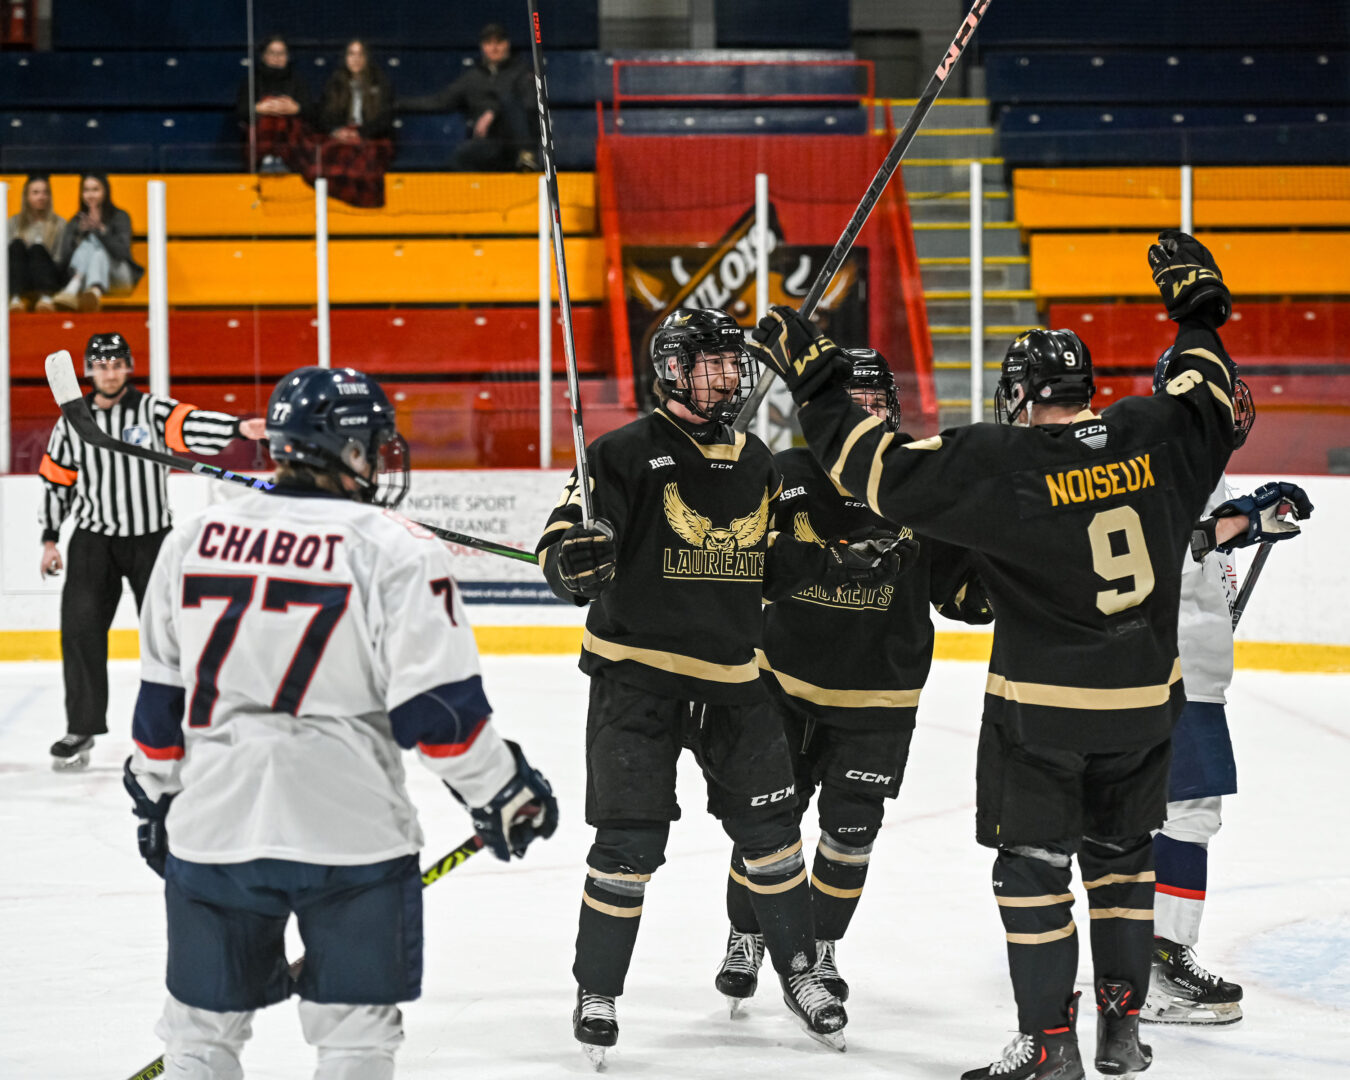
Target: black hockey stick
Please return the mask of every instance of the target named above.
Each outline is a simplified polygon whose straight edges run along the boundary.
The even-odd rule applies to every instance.
[[[170,468],[240,485],[257,491],[272,492],[277,488],[271,481],[244,475],[174,454],[123,442],[103,432],[93,418],[81,392],[69,352],[62,350],[46,358],[46,373],[49,385],[65,419],[78,436],[88,445],[139,458]],[[413,522],[441,539],[507,558],[538,564],[538,558],[533,553],[421,522]]]
[[[803,317],[810,318],[848,254],[944,85],[945,81],[966,48],[992,0],[975,0],[944,57],[935,70],[904,126],[867,189],[838,241],[822,266],[798,310]],[[747,431],[764,398],[772,387],[776,377],[772,369],[765,367],[761,372],[757,384],[738,414],[733,426],[738,433]]]
[[[421,877],[423,888],[427,887],[466,861],[483,847],[482,838],[476,834],[424,871]],[[131,1076],[128,1080],[148,1080],[163,1075],[165,1068],[162,1055]],[[291,979],[298,977],[304,960],[303,955],[288,966]]]
[[[536,0],[527,0],[540,127],[541,157],[548,195],[551,220],[551,233],[559,295],[559,302],[569,395],[570,417],[576,462],[577,480],[580,493],[583,524],[589,526],[594,518],[593,502],[582,422],[578,371],[575,349],[560,211],[560,199],[554,162],[553,138],[547,92],[540,20]]]
[[[1272,546],[1272,542],[1262,542],[1259,547],[1252,564],[1244,580],[1233,606],[1231,614],[1232,620],[1232,629],[1236,629],[1269,555]]]

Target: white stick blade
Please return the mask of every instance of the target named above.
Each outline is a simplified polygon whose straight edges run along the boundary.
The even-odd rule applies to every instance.
[[[47,356],[45,363],[46,378],[59,406],[78,399],[83,396],[70,354],[67,350],[62,350]]]

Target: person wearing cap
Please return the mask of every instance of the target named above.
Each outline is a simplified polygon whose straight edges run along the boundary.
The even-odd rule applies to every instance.
[[[68,733],[51,746],[54,769],[79,769],[87,765],[95,736],[107,733],[107,639],[126,580],[130,582],[139,609],[161,542],[172,525],[166,490],[166,467],[84,444],[63,417],[56,422],[39,469],[43,484],[41,576],[56,576],[65,566],[57,544],[62,521],[71,516],[76,526],[69,542],[69,574],[61,595],[61,639]],[[120,333],[100,333],[90,337],[85,353],[85,373],[94,387],[85,399],[100,429],[125,442],[170,452],[216,455],[235,437],[258,439],[265,437],[264,419],[241,420],[136,389],[130,381],[134,360],[126,339]]]
[[[399,111],[433,113],[459,112],[466,120],[468,137],[455,149],[450,168],[459,171],[538,171],[539,121],[533,69],[527,58],[514,56],[506,29],[499,23],[488,23],[480,33],[480,56],[444,90],[432,95],[399,99]]]

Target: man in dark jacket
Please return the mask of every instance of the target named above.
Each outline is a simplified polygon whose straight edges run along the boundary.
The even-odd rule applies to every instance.
[[[458,171],[508,171],[512,169],[534,171],[539,168],[536,150],[539,142],[538,114],[532,65],[523,57],[513,57],[505,27],[493,22],[484,27],[480,35],[480,57],[444,90],[432,95],[400,100],[401,111],[438,113],[459,112],[468,124],[468,138],[456,148],[450,167]]]

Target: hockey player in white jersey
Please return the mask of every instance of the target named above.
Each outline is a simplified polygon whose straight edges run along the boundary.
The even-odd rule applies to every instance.
[[[491,722],[474,641],[443,543],[392,511],[408,487],[407,451],[386,396],[373,380],[351,369],[302,368],[283,379],[269,401],[266,430],[278,469],[276,494],[251,493],[215,505],[173,529],[155,564],[141,620],[142,677],[125,780],[140,819],[140,853],[166,880],[169,997],[156,1031],[166,1045],[164,1076],[186,1080],[236,1080],[253,1011],[297,993],[303,1037],[318,1050],[317,1080],[383,1080],[393,1076],[394,1054],[403,1037],[399,1003],[419,996],[422,961],[421,883],[417,855],[424,838],[405,787],[401,750],[413,750],[468,808],[484,844],[504,861],[556,828],[557,808],[550,786]],[[292,979],[284,952],[284,927],[294,913],[307,948],[302,970]]]
[[[1221,827],[1222,797],[1237,792],[1235,760],[1225,712],[1226,693],[1234,674],[1234,650],[1231,608],[1236,597],[1235,574],[1230,556],[1232,548],[1292,538],[1301,531],[1286,515],[1306,519],[1314,508],[1302,488],[1287,482],[1264,484],[1252,494],[1235,498],[1225,479],[1221,479],[1193,533],[1192,554],[1183,565],[1177,638],[1187,703],[1174,729],[1166,823],[1154,837],[1155,872],[1154,941],[1149,990],[1140,1018],[1150,1022],[1212,1025],[1234,1023],[1242,1018],[1242,987],[1207,971],[1194,956],[1207,890],[1207,845]],[[1256,415],[1247,387],[1239,379],[1235,399],[1240,447]],[[1154,393],[1161,392],[1168,353],[1163,354],[1155,374]]]

